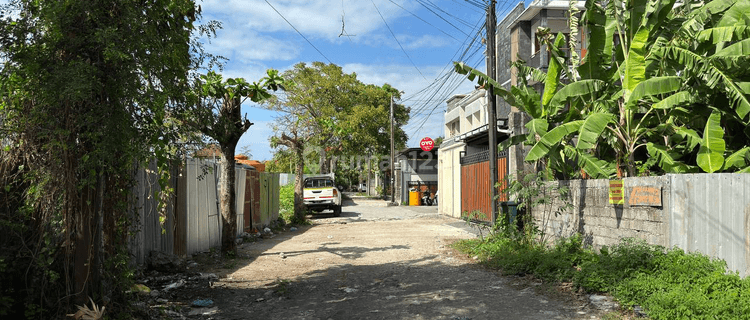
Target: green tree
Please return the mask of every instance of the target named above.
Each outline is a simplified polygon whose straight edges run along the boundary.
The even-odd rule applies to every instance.
[[[559,49],[565,44],[561,34],[553,42],[549,36],[546,42],[553,58],[544,77],[544,92],[539,103],[535,96],[518,94],[534,90],[524,86],[514,88],[506,96],[535,119],[526,126],[535,138],[518,137],[509,143],[518,143],[524,140],[534,145],[525,160],[576,159],[580,167],[592,177],[611,177],[611,169],[624,167],[627,175],[632,176],[656,168],[662,172],[727,171],[748,170],[747,115],[750,111],[747,86],[750,76],[748,61],[750,34],[747,17],[750,7],[742,1],[718,0],[699,6],[693,1],[675,5],[675,1],[629,1],[621,7],[614,2],[588,0],[585,20],[589,33],[589,51],[579,68],[567,63]],[[522,67],[521,73],[539,75],[541,71]],[[577,70],[581,78],[571,77],[566,65]],[[474,72],[458,65],[459,72]],[[619,40],[616,46],[612,41],[613,37]],[[565,171],[559,166],[553,169]]]
[[[282,75],[288,82],[293,83],[284,93],[266,103],[267,108],[280,112],[275,129],[276,135],[272,140],[273,146],[284,146],[294,154],[296,180],[295,185],[295,214],[298,219],[304,219],[305,212],[302,197],[302,175],[305,169],[305,154],[317,154],[320,173],[330,173],[333,155],[347,155],[357,152],[363,156],[370,152],[382,152],[388,144],[382,134],[391,128],[388,124],[391,94],[398,97],[399,91],[386,84],[381,87],[373,85],[366,85],[357,79],[356,74],[346,74],[338,65],[314,62],[310,65],[301,62]],[[408,122],[408,109],[403,106],[399,106],[396,113],[397,128]],[[403,130],[397,129],[398,139],[402,141],[407,140]]]
[[[127,234],[129,226],[127,205],[133,165],[155,156],[165,165],[179,134],[179,127],[169,123],[169,115],[184,105],[189,88],[188,76],[191,66],[191,36],[198,11],[192,0],[145,1],[19,1],[10,3],[16,15],[4,14],[0,20],[0,53],[4,59],[0,73],[0,128],[3,152],[0,156],[0,200],[0,235],[4,247],[0,259],[9,266],[0,276],[0,304],[11,299],[8,317],[16,318],[59,318],[74,306],[88,301],[87,297],[109,297],[112,302],[106,310],[117,311],[117,304],[124,301],[128,278]]]
[[[236,146],[242,135],[254,124],[241,114],[241,104],[248,99],[254,102],[260,102],[271,97],[267,90],[274,90],[283,89],[283,80],[276,70],[269,69],[266,76],[259,81],[251,84],[241,78],[230,78],[223,80],[221,75],[211,72],[201,77],[200,90],[198,94],[198,105],[193,111],[187,114],[187,122],[191,124],[198,130],[218,143],[221,151],[219,181],[220,210],[222,218],[222,232],[221,249],[223,254],[236,255],[236,244],[235,240],[237,231],[236,218],[235,168],[234,163]]]

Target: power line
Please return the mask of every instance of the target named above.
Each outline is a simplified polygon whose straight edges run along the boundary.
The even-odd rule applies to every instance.
[[[278,14],[306,41],[320,54],[330,63],[333,64],[333,62],[326,56],[313,44],[289,21],[267,0],[264,1]]]
[[[412,60],[401,44],[396,37],[394,33],[389,26],[378,8],[375,4],[373,0],[370,0],[381,18],[396,42],[397,42],[402,51],[418,72],[426,81],[428,81],[426,77],[424,76],[416,65]]]
[[[429,1],[430,6],[426,5],[424,1],[425,0],[416,0],[416,1],[428,10],[438,17],[443,20],[450,25],[459,30],[461,30],[445,18],[436,12],[432,9],[429,7],[432,7],[442,12],[455,19],[463,24],[468,27],[471,27],[471,25],[465,21],[445,11],[438,6],[434,5],[434,3],[430,2]]]
[[[390,2],[399,7],[403,10],[409,13],[413,16],[427,24],[433,27],[441,32],[446,35],[457,41],[459,41],[459,40],[441,29],[433,25],[427,21],[408,10],[406,9],[402,6],[392,0],[389,0]],[[467,36],[469,35],[467,34],[463,33]]]

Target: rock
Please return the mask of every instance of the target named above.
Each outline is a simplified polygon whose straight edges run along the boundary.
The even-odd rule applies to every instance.
[[[163,252],[154,250],[149,253],[148,261],[148,265],[149,269],[154,270],[161,272],[175,273],[176,272],[183,272],[187,269],[184,260],[173,254]]]
[[[641,306],[637,305],[635,305],[634,308],[634,312],[637,317],[647,317],[647,315],[644,310],[643,310]]]
[[[218,276],[216,274],[212,273],[199,273],[198,279],[205,280],[218,280]]]
[[[132,291],[140,294],[144,294],[145,295],[150,293],[151,291],[151,289],[145,285],[141,284],[136,284],[131,287],[131,289]]]
[[[282,252],[279,254],[280,258],[285,259],[288,257]]]
[[[168,285],[164,288],[164,291],[166,291],[170,290],[184,286],[186,282],[185,281],[184,279],[183,279],[178,280],[178,281]]]
[[[217,306],[212,308],[197,308],[193,310],[191,310],[188,314],[188,316],[209,315],[218,314],[218,310]]]
[[[264,228],[263,232],[266,233],[271,233],[271,229],[267,227],[265,228]]]
[[[163,310],[164,313],[169,316],[173,319],[185,319],[185,316],[183,315],[178,312],[170,310]]]
[[[159,297],[160,293],[158,290],[152,290],[149,294],[151,297],[155,298]]]
[[[611,297],[599,295],[590,295],[589,298],[590,303],[596,308],[600,310],[607,311],[613,311],[619,308],[619,304],[613,301]]]
[[[214,303],[212,300],[208,299],[198,299],[194,301],[193,301],[191,305],[193,307],[209,307],[213,305]]]

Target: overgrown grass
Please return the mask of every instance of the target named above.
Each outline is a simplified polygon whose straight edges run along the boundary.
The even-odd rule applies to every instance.
[[[288,184],[280,187],[279,198],[279,213],[280,217],[284,220],[285,224],[291,224],[294,219],[294,184]]]
[[[662,247],[649,245],[640,240],[624,239],[621,243],[610,248],[604,247],[597,253],[582,247],[579,235],[560,241],[549,247],[533,243],[524,243],[498,233],[486,240],[467,240],[456,243],[454,247],[463,252],[479,256],[483,263],[506,274],[531,275],[549,282],[572,282],[576,288],[591,293],[607,293],[618,299],[624,307],[642,306],[651,319],[750,319],[750,278],[741,279],[736,273],[726,271],[726,261],[713,259],[699,253],[687,253],[677,248],[666,249]]]

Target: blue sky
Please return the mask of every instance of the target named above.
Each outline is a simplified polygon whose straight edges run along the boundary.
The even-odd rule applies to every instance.
[[[202,6],[203,20],[219,20],[224,26],[206,47],[209,52],[229,58],[223,73],[226,77],[242,77],[250,81],[256,81],[264,75],[266,69],[273,68],[284,72],[298,62],[329,61],[341,66],[348,73],[356,72],[361,82],[379,85],[388,83],[404,92],[401,102],[412,108],[411,122],[404,128],[409,137],[408,146],[415,147],[422,138],[428,136],[434,138],[443,135],[443,119],[446,99],[452,95],[472,91],[473,84],[453,72],[450,63],[465,54],[461,60],[483,69],[485,65],[483,44],[477,35],[485,19],[484,9],[474,5],[485,0],[222,0],[208,1],[198,2]],[[255,125],[241,138],[237,151],[249,146],[255,159],[268,161],[274,155],[267,139],[273,134],[274,113],[260,108],[250,102],[245,102],[242,110]],[[496,9],[500,20],[518,1],[501,1]]]

